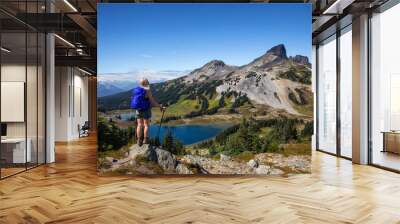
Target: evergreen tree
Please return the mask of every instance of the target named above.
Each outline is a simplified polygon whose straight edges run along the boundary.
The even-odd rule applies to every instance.
[[[182,155],[185,153],[185,149],[183,143],[181,142],[173,136],[172,132],[169,128],[163,139],[163,141],[162,148],[176,155]]]
[[[163,139],[163,143],[162,145],[163,149],[169,151],[169,152],[173,153],[174,145],[174,139],[172,133],[170,129],[168,129]]]
[[[313,122],[307,122],[304,127],[304,128],[301,133],[302,137],[304,137],[308,139],[311,139],[311,137],[313,133],[314,129],[313,131]]]
[[[129,143],[130,137],[127,129],[122,129],[117,126],[111,119],[107,121],[107,120],[103,118],[99,118],[98,121],[98,145],[99,151],[116,150]]]

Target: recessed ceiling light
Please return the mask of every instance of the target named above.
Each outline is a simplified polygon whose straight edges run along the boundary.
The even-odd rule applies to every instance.
[[[68,0],[64,0],[65,4],[67,4],[74,12],[78,12],[78,11]]]
[[[337,0],[327,8],[322,14],[326,15],[329,14],[342,14],[344,9],[346,8],[354,2],[356,0]]]
[[[90,76],[93,75],[91,73],[78,67],[78,71],[79,70],[84,73]]]
[[[73,44],[62,37],[56,34],[53,35],[65,43],[73,48],[75,48],[75,44],[74,46]]]
[[[4,47],[1,47],[1,51],[8,53],[9,53],[11,52],[12,51]]]

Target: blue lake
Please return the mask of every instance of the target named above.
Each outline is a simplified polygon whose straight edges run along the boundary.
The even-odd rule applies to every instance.
[[[203,141],[214,137],[225,129],[233,125],[230,124],[215,123],[217,124],[199,124],[193,125],[195,124],[182,125],[166,126],[162,126],[160,130],[160,141],[162,142],[163,139],[169,128],[170,129],[174,137],[178,139],[185,145],[187,145]],[[122,121],[127,121],[135,117],[135,112],[131,111],[133,112],[128,112],[119,114]],[[150,128],[150,137],[156,137],[158,132],[159,125],[153,124]],[[113,117],[116,118],[116,115]]]
[[[203,141],[214,137],[225,129],[231,126],[230,124],[209,124],[193,125],[188,125],[164,126],[161,127],[160,132],[160,142],[166,134],[169,128],[174,136],[178,139],[185,145],[193,144],[194,143]],[[152,125],[150,128],[150,136],[156,138],[159,127],[158,125]]]
[[[135,112],[132,111],[132,112],[123,113],[119,114],[121,120],[126,121],[130,120],[135,118]],[[117,118],[117,115],[112,116],[115,118]]]

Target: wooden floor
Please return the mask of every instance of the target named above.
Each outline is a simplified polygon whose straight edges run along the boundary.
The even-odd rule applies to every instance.
[[[154,178],[98,177],[95,169],[96,153],[96,143],[93,137],[68,144],[57,144],[56,164],[40,167],[0,181],[0,223],[164,223],[370,223],[377,224],[400,223],[400,175],[372,167],[353,165],[347,160],[340,159],[321,153],[314,153],[313,158],[313,175],[299,175],[288,178],[276,177],[225,177],[221,178],[201,177],[158,177]]]
[[[26,170],[25,167],[21,168],[20,167],[16,168],[13,167],[9,168],[11,167],[3,168],[5,167],[1,168],[1,177],[5,177],[10,176],[17,173],[22,172]]]
[[[393,169],[398,170],[400,170],[400,155],[398,154],[393,153],[389,152],[383,152],[376,150],[375,149],[373,156],[373,160],[374,164],[375,164]]]

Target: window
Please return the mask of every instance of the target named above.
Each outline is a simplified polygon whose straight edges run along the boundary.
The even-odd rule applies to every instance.
[[[318,120],[317,118],[318,126],[318,149],[324,151],[331,153],[336,153],[336,84],[337,80],[336,79],[336,36],[332,36],[332,37],[320,44],[318,48],[318,96],[318,109]]]
[[[352,158],[352,33],[351,26],[349,26],[341,31],[340,42],[340,89],[340,152],[341,156]]]
[[[370,118],[371,122],[370,129],[372,145],[371,152],[371,159],[373,164],[397,170],[400,170],[400,102],[399,98],[400,94],[400,65],[398,57],[400,50],[400,34],[398,31],[398,21],[400,21],[400,4],[399,4],[379,14],[375,14],[371,19],[371,77]]]

